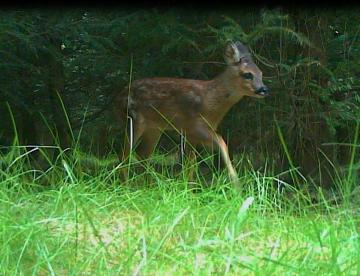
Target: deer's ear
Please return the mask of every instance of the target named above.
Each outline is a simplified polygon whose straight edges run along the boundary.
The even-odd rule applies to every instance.
[[[224,59],[226,63],[230,65],[233,64],[240,62],[241,57],[237,45],[233,42],[231,41],[227,43],[224,54]]]
[[[250,57],[251,55],[248,49],[245,45],[238,41],[233,44],[235,44],[240,56],[240,59],[244,57]]]
[[[241,59],[245,57],[247,58],[251,58],[251,55],[249,51],[245,45],[238,41],[234,42],[236,43],[229,41],[231,42],[228,42],[225,49],[224,58],[227,64],[229,64],[229,65],[241,62]]]

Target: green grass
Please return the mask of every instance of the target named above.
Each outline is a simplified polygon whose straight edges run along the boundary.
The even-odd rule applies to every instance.
[[[169,177],[167,172],[159,173],[151,169],[136,174],[126,183],[120,182],[117,171],[110,166],[110,160],[104,160],[89,172],[81,164],[79,155],[59,161],[45,174],[39,174],[27,168],[26,154],[19,158],[21,153],[13,153],[2,156],[0,192],[0,275],[193,275],[225,274],[236,275],[360,275],[359,207],[355,196],[338,198],[326,196],[320,192],[316,193],[317,201],[312,201],[308,192],[286,186],[286,192],[282,193],[276,188],[279,182],[270,172],[265,175],[249,169],[239,175],[245,190],[240,194],[231,189],[226,175],[214,176],[208,180],[212,184],[199,190],[183,176]]]

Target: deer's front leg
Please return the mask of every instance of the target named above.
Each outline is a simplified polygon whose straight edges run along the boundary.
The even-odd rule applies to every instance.
[[[189,181],[194,181],[194,168],[196,165],[196,155],[193,146],[188,139],[188,138],[185,131],[181,131],[180,136],[180,146],[178,154],[178,158],[180,162],[181,172],[185,178],[186,177]]]
[[[233,182],[236,183],[238,182],[238,177],[236,172],[231,162],[229,155],[228,148],[225,142],[221,136],[215,133],[214,136],[215,134],[214,140],[220,151],[221,156],[228,170],[229,174]]]
[[[214,147],[219,149],[221,156],[221,157],[224,162],[226,166],[231,179],[234,184],[237,185],[238,183],[238,177],[236,172],[231,162],[228,151],[228,148],[225,142],[221,136],[212,130],[205,126],[198,126],[193,132],[193,136],[197,138],[205,147],[213,149]]]

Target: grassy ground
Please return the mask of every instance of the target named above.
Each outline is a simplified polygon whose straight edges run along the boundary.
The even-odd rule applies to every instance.
[[[356,202],[356,196],[346,197],[345,190],[338,189],[338,198],[328,197],[319,191],[315,202],[307,192],[285,186],[285,193],[278,189],[279,182],[276,177],[249,170],[239,176],[244,188],[242,194],[230,188],[226,175],[211,178],[211,186],[198,190],[182,176],[172,178],[149,169],[144,173],[135,175],[126,183],[120,183],[116,171],[102,163],[90,174],[76,161],[64,161],[46,173],[33,176],[35,172],[25,169],[25,157],[7,155],[1,172],[0,195],[0,275],[198,275],[221,274],[240,275],[340,275],[360,275],[359,206]],[[350,184],[345,182],[338,186]]]

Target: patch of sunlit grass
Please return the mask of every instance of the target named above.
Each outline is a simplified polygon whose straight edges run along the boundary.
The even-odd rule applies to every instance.
[[[11,170],[3,170],[1,175],[0,198],[0,275],[48,275],[79,274],[90,275],[147,274],[151,275],[168,274],[229,274],[233,275],[306,274],[360,274],[359,207],[349,203],[343,205],[341,197],[335,201],[319,196],[319,201],[312,204],[308,194],[289,186],[268,172],[263,174],[250,169],[240,176],[244,189],[241,194],[231,189],[227,175],[223,174],[205,180],[199,176],[193,181],[198,184],[208,181],[200,190],[191,186],[183,175],[154,171],[150,165],[141,173],[135,174],[125,183],[121,181],[109,160],[98,163],[92,170],[84,171],[78,156],[74,154],[75,161],[70,159],[64,160],[47,172],[46,187],[39,183],[46,175],[33,177],[33,173],[20,158]],[[280,182],[285,187],[286,193],[277,187]],[[15,155],[7,163],[13,163]]]

